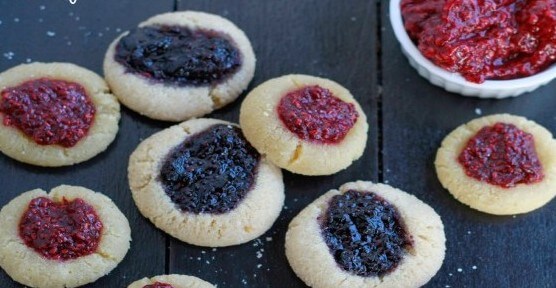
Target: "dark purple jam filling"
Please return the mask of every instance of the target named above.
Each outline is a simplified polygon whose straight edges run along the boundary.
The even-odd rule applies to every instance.
[[[253,186],[259,161],[260,155],[245,139],[240,129],[234,126],[219,124],[211,127],[204,131],[189,138],[170,152],[162,166],[159,178],[166,193],[182,212],[222,214],[234,209],[242,200]]]
[[[394,270],[403,258],[407,249],[412,247],[411,237],[406,231],[402,219],[394,206],[375,194],[350,190],[344,194],[335,196],[330,200],[328,210],[320,217],[322,233],[326,243],[339,266],[346,271],[356,275],[365,277],[376,276],[382,276]]]
[[[177,26],[148,26],[133,30],[119,41],[116,47],[115,60],[126,67],[129,72],[136,73],[153,80],[180,86],[198,86],[214,84],[223,81],[236,72],[242,64],[241,53],[229,37],[221,33],[210,30],[191,30],[185,27]]]

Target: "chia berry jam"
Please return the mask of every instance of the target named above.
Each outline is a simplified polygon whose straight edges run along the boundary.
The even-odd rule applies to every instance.
[[[222,81],[228,78],[238,70],[242,63],[241,54],[229,37],[221,33],[210,30],[191,30],[185,27],[175,26],[148,26],[133,30],[119,41],[116,47],[115,60],[126,67],[128,71],[139,74],[145,77],[169,84],[181,86],[198,86],[214,84]]]
[[[519,78],[537,74],[556,62],[556,0],[407,0],[401,0],[401,9],[407,32],[423,55],[437,65],[451,72],[458,72],[469,81],[479,83],[489,79],[501,80]]]
[[[333,95],[331,91],[325,88],[318,86],[308,86],[289,93],[282,97],[277,107],[277,111],[280,119],[287,128],[301,139],[323,144],[335,144],[341,142],[357,121],[359,115],[354,104],[345,102]]]
[[[96,251],[100,241],[103,225],[94,208],[83,200],[78,198],[71,201],[64,199],[59,203],[44,197],[39,197],[30,201],[27,209],[20,220],[19,227],[19,235],[26,245],[33,249],[47,259],[63,261],[73,259],[91,254]]]
[[[413,246],[411,237],[406,231],[402,220],[396,208],[388,202],[375,194],[350,190],[343,194],[334,196],[329,202],[329,206],[324,215],[320,217],[322,234],[327,245],[339,266],[346,271],[361,277],[382,276],[394,270],[403,258],[407,250]]]
[[[153,283],[155,284],[151,284],[143,286],[143,288],[173,288],[175,287],[171,285],[166,283],[158,282]]]
[[[87,94],[83,86],[77,83],[53,79],[41,78],[22,83],[18,86],[6,88],[1,92],[0,112],[4,117],[3,122],[4,126],[13,126],[17,128],[40,145],[59,145],[67,148],[75,146],[80,140],[86,136],[93,122],[96,111],[95,106]]]
[[[518,184],[530,184],[538,182],[544,178],[543,169],[536,152],[533,136],[519,129],[514,124],[496,123],[495,125],[482,128],[474,137],[470,139],[467,145],[461,153],[458,158],[459,163],[463,166],[467,175],[480,181],[506,188],[514,187]]]
[[[168,155],[162,166],[159,178],[166,193],[182,212],[222,214],[234,209],[243,199],[253,186],[260,157],[258,153],[246,140],[238,127],[227,125],[217,124],[187,139],[172,151]]]

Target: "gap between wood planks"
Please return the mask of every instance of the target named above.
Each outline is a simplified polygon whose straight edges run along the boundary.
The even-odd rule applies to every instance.
[[[170,247],[171,245],[171,241],[170,236],[166,234],[165,239],[165,265],[164,270],[166,275],[170,274],[170,261],[171,251]],[[178,10],[179,0],[174,0],[172,11],[174,12]]]
[[[383,136],[383,105],[382,101],[383,91],[382,87],[383,83],[382,74],[382,17],[382,7],[381,0],[376,0],[376,11],[375,11],[377,19],[376,40],[376,62],[377,84],[377,116],[378,136],[377,143],[378,147],[377,151],[378,167],[378,182],[383,184],[384,180],[384,173]]]

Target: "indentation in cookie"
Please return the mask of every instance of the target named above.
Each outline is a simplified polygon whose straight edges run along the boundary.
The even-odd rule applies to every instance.
[[[143,286],[143,288],[175,288],[171,284],[159,282],[155,282],[155,283]]]
[[[4,115],[3,124],[7,126],[13,126],[17,128],[40,145],[60,145],[64,147],[73,147],[86,136],[94,120],[96,109],[83,86],[78,83],[46,78],[41,78],[25,82],[15,87],[4,88],[1,93],[0,112]]]
[[[382,276],[394,270],[412,246],[412,238],[406,231],[402,220],[396,208],[385,200],[373,193],[350,190],[343,194],[332,197],[327,210],[320,216],[322,235],[336,262],[342,269],[356,275],[365,277],[374,276]]]
[[[185,86],[193,85],[198,86],[218,83],[228,78],[238,70],[242,63],[241,53],[231,39],[226,35],[216,31],[199,29],[195,30],[180,26],[169,26],[164,25],[141,27],[131,31],[128,35],[122,37],[116,47],[115,60],[126,67],[129,72],[136,73],[148,78],[170,84]]]
[[[73,259],[91,254],[96,251],[100,241],[103,225],[94,208],[83,200],[78,198],[71,201],[64,199],[60,202],[55,202],[45,197],[39,197],[30,201],[27,209],[20,220],[19,227],[19,233],[20,237],[28,247],[33,249],[47,259],[63,261]]]
[[[542,166],[537,155],[533,136],[530,134],[521,130],[512,124],[500,123],[482,128],[477,134],[470,139],[458,158],[459,163],[464,167],[466,175],[475,179],[505,188],[509,188],[519,184],[530,184],[538,182],[542,180],[544,176]]]
[[[356,122],[359,116],[354,104],[345,102],[333,95],[331,91],[325,88],[318,86],[307,86],[291,92],[282,97],[277,107],[277,112],[283,124],[292,132],[302,139],[318,143],[329,144],[333,144],[341,142]]]
[[[242,200],[254,184],[257,168],[261,155],[247,142],[239,128],[231,125],[218,124],[188,138],[181,144],[172,150],[164,161],[158,178],[166,193],[182,212],[222,214],[234,209]]]

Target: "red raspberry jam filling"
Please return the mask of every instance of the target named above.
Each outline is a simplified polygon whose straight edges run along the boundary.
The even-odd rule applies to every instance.
[[[543,169],[536,152],[533,136],[519,129],[514,124],[496,123],[495,125],[482,128],[474,137],[470,139],[467,145],[461,153],[458,158],[459,163],[463,166],[467,175],[472,178],[505,188],[509,188],[519,184],[530,184],[538,182],[544,178]]]
[[[43,78],[28,81],[18,86],[4,89],[1,93],[0,113],[4,114],[3,124],[7,126],[13,126],[17,128],[40,145],[60,145],[64,147],[73,147],[87,134],[93,122],[96,110],[94,105],[83,87],[79,83]]]
[[[344,138],[357,121],[359,115],[354,104],[345,102],[334,96],[330,90],[317,86],[308,86],[289,93],[280,100],[277,110],[280,119],[287,128],[301,139],[323,144],[335,144],[344,139]]]
[[[166,283],[158,282],[153,283],[155,284],[151,284],[143,286],[143,288],[173,288],[175,287],[171,285]]]
[[[413,246],[412,238],[407,232],[403,222],[396,208],[384,199],[373,193],[366,193],[358,191],[350,190],[343,194],[334,196],[330,201],[328,209],[319,218],[321,222],[321,231],[324,239],[337,264],[344,270],[356,275],[364,277],[377,276],[382,276],[394,270],[403,258],[407,250]]]
[[[83,200],[78,198],[71,201],[64,199],[58,203],[44,197],[39,197],[30,201],[28,208],[23,215],[19,224],[19,234],[27,246],[33,249],[47,259],[63,261],[73,259],[91,254],[96,251],[100,241],[103,225],[93,207]]]
[[[408,0],[402,0],[401,7],[406,29],[409,35],[417,44],[422,54],[437,65],[451,72],[458,72],[470,82],[481,83],[488,79],[513,79],[533,75],[542,71],[556,62],[556,2],[552,0]]]

